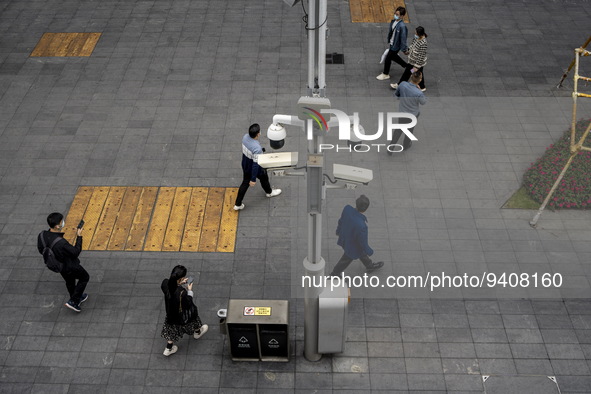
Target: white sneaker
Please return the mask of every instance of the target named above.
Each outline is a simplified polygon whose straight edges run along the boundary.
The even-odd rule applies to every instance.
[[[397,89],[398,87],[398,83],[392,83],[394,84],[390,84],[391,88],[393,89]]]
[[[236,211],[237,211],[241,210],[245,208],[245,206],[246,205],[242,204],[239,206],[236,205],[232,208]]]
[[[163,355],[168,357],[169,356],[177,352],[178,348],[176,345],[173,345],[173,347],[171,349],[165,348]]]
[[[383,73],[382,73],[376,77],[376,79],[381,80],[385,80],[390,79],[390,76]]]
[[[282,193],[282,190],[280,189],[272,189],[272,192],[265,195],[269,198],[274,197]]]
[[[196,331],[193,336],[194,336],[194,339],[198,339],[205,334],[208,330],[208,326],[207,324],[203,324],[200,329],[198,334]]]

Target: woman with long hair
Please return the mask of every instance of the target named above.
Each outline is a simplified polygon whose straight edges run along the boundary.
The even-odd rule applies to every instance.
[[[169,356],[175,353],[179,349],[174,343],[179,341],[184,334],[193,335],[194,339],[198,339],[208,331],[208,326],[202,323],[198,314],[198,310],[193,301],[192,281],[188,283],[187,270],[183,265],[177,265],[173,269],[169,278],[162,281],[161,289],[164,294],[166,311],[166,318],[162,329],[161,336],[167,340],[167,345],[163,353],[164,356]]]

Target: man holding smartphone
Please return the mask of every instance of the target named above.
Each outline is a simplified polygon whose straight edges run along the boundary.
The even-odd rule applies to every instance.
[[[55,240],[59,239],[51,248],[56,259],[64,265],[60,273],[65,280],[70,299],[64,305],[75,312],[81,312],[80,304],[84,302],[88,299],[88,295],[84,291],[89,281],[89,274],[81,265],[78,257],[82,249],[82,227],[85,221],[81,221],[78,226],[75,245],[71,245],[67,240],[63,238],[64,234],[62,231],[65,225],[64,218],[61,213],[53,212],[47,218],[47,222],[49,226],[49,231],[44,231],[39,234],[38,241],[38,250],[43,255],[43,239],[46,245],[52,245]]]

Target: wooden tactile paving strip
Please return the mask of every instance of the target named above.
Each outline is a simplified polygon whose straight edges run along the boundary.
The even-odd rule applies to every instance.
[[[91,55],[102,33],[44,33],[33,51],[30,55],[32,57],[87,57]]]
[[[372,23],[387,23],[392,20],[397,7],[402,6],[406,8],[404,1],[400,0],[349,0],[350,6],[351,22]],[[407,8],[407,13],[404,18],[405,23],[409,23],[408,12]]]
[[[83,250],[169,251],[218,252],[234,252],[239,212],[233,210],[238,188],[177,187],[79,187],[66,219],[65,238],[72,242],[75,238],[76,228],[81,219],[85,219]]]

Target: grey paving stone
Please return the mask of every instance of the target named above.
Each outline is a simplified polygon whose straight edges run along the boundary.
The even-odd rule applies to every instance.
[[[557,377],[557,381],[559,378],[560,382],[561,391],[563,390],[566,392],[585,392],[588,388],[591,383],[591,378],[588,376],[570,376],[566,375],[568,376],[563,376]]]
[[[338,390],[344,390],[348,389],[355,390],[366,390],[370,389],[371,385],[370,380],[370,374],[358,373],[344,373],[337,375],[333,375],[333,389]]]
[[[403,343],[404,353],[404,357],[429,357],[433,358],[440,357],[439,347],[437,343],[432,343],[422,344],[423,346],[419,346],[422,345],[418,343]]]
[[[553,329],[542,329],[541,332],[545,343],[579,343],[575,330]]]
[[[508,342],[506,334],[504,329],[500,329],[490,328],[491,329],[483,328],[485,329],[477,328],[471,329],[473,339],[475,343],[506,343]]]
[[[407,374],[408,386],[409,390],[436,391],[441,390],[441,391],[445,390],[445,382],[444,375],[440,374],[425,375],[419,374]]]
[[[510,343],[544,343],[543,338],[540,330],[536,329],[507,329],[506,331],[507,337]]]
[[[405,357],[406,366],[406,370],[408,374],[424,374],[443,373],[442,360],[439,358],[413,358]]]
[[[470,329],[464,328],[437,328],[437,338],[439,342],[450,343],[473,343],[473,341]]]
[[[514,329],[522,328],[533,329],[538,328],[538,323],[534,315],[528,315],[522,314],[524,315],[503,315],[503,322],[505,327],[511,329],[516,328]]]
[[[518,374],[523,375],[538,375],[536,374],[551,376],[554,372],[551,365],[549,360],[541,359],[514,359],[515,364]]]
[[[61,4],[60,18],[54,18],[55,11],[40,4],[9,1],[0,18],[0,62],[4,71],[0,83],[0,144],[5,148],[0,155],[0,211],[6,216],[3,234],[15,235],[18,226],[42,225],[47,205],[66,208],[78,184],[235,185],[240,171],[234,155],[240,143],[231,144],[246,122],[265,122],[273,113],[292,111],[295,92],[302,90],[300,53],[305,47],[299,12],[285,10],[281,2],[272,5],[193,2],[102,4]],[[387,224],[392,260],[404,262],[396,273],[412,272],[413,263],[419,271],[466,270],[466,263],[484,261],[500,270],[549,269],[559,261],[568,275],[585,277],[568,263],[588,261],[589,246],[584,232],[590,224],[568,212],[545,212],[541,222],[554,234],[528,230],[526,214],[498,208],[517,185],[520,174],[567,125],[571,104],[566,91],[546,90],[572,56],[556,49],[539,58],[542,41],[560,49],[585,29],[586,6],[561,14],[561,23],[539,28],[555,5],[543,1],[535,10],[527,4],[508,4],[509,17],[491,19],[488,5],[472,3],[464,16],[465,2],[458,3],[454,13],[435,3],[407,4],[413,19],[429,26],[432,58],[428,69],[429,101],[419,122],[420,134],[429,136],[403,161],[386,163],[381,157],[369,160],[383,179],[369,186],[393,198]],[[247,387],[219,387],[222,378],[222,346],[217,343],[201,347],[183,342],[177,358],[164,365],[151,356],[161,355],[162,341],[158,336],[162,317],[161,297],[149,297],[150,287],[135,287],[133,300],[117,297],[120,279],[101,271],[109,257],[88,266],[92,277],[117,285],[92,288],[97,295],[78,317],[59,307],[46,314],[38,303],[63,303],[64,286],[44,276],[0,283],[0,304],[13,306],[0,326],[0,335],[17,338],[0,352],[0,364],[12,362],[11,351],[41,348],[47,336],[47,363],[60,352],[80,354],[83,365],[95,365],[88,355],[99,349],[94,341],[107,339],[112,366],[98,369],[77,367],[72,377],[60,367],[38,367],[18,381],[7,385],[13,391],[138,392],[194,392],[289,392],[334,387],[329,371],[315,384],[298,388],[299,377],[275,380],[277,386],[257,386],[261,379]],[[431,343],[454,358],[474,358],[473,340],[498,340],[478,331],[474,339],[463,318],[456,322],[442,316],[432,317],[433,327],[405,327],[396,308],[379,306],[352,312],[352,353],[368,356],[370,375],[360,386],[352,379],[342,392],[428,390],[482,392],[479,375],[451,374],[434,383],[406,376],[402,370],[380,372],[384,377],[373,377],[371,353],[380,354],[378,347],[361,349],[366,343]],[[588,342],[588,302],[498,300],[498,307],[479,309],[489,301],[463,306],[464,299],[450,307],[433,299],[431,309],[399,310],[403,314],[467,315],[471,329],[505,329],[508,343],[526,348],[530,345],[574,345]],[[377,24],[351,24],[346,4],[330,8],[331,46],[342,46],[348,65],[328,67],[329,94],[360,95],[379,101],[391,93],[376,84],[371,53],[381,53],[383,30]],[[66,31],[90,26],[104,33],[92,57],[83,59],[25,59],[43,31]],[[289,299],[292,290],[276,277],[265,278],[261,290],[247,291],[248,283],[234,282],[228,274],[228,280],[203,286],[222,286],[217,297],[205,297],[203,309],[212,315],[229,295]],[[270,255],[253,256],[240,249],[241,261],[217,261],[202,270],[220,274],[282,272],[285,264]],[[135,387],[115,384],[120,355],[133,358],[145,354],[156,374],[131,373]],[[37,256],[30,240],[9,237],[0,252],[3,258]],[[547,374],[548,360],[514,359],[518,373]],[[587,376],[560,375],[562,392],[585,392],[589,386]],[[141,283],[167,264],[190,258],[170,255],[153,259]],[[12,268],[29,267],[29,262],[2,259],[0,277],[8,278]],[[287,214],[274,208],[256,213],[262,221]],[[158,377],[174,371],[179,373],[169,387],[161,387]],[[21,322],[54,323],[46,332],[35,327],[22,329]],[[377,331],[395,329],[398,340],[387,340]],[[446,237],[418,242],[420,235],[448,233]],[[535,315],[540,330],[531,325],[519,315]],[[122,259],[131,274],[144,268]],[[521,26],[521,36],[504,36],[515,25]],[[350,156],[354,165],[368,166],[366,159]],[[411,348],[394,361],[422,353]],[[218,168],[206,179],[198,168]],[[565,24],[572,27],[568,37],[558,31]],[[224,30],[210,20],[230,21]],[[495,50],[487,53],[481,35]],[[72,166],[67,159],[76,157],[82,165]],[[296,389],[282,387],[286,381],[294,381]],[[213,70],[224,67],[229,72],[216,75]],[[316,381],[311,369],[304,380]],[[234,106],[236,114],[227,114],[227,105]],[[241,35],[240,46],[229,37]],[[241,217],[241,226],[248,229],[251,225]],[[210,142],[219,135],[224,144]],[[260,18],[262,10],[273,22]],[[16,176],[7,176],[8,164]],[[479,50],[468,52],[474,42]],[[31,285],[39,280],[44,289]],[[31,300],[20,295],[32,292]],[[234,53],[235,63],[226,61]],[[480,97],[461,97],[462,93]]]
[[[519,359],[538,358],[547,359],[547,353],[545,348],[543,344],[511,344],[510,346],[514,357]]]
[[[549,356],[552,359],[584,359],[584,355],[582,351],[580,346],[576,344],[546,344],[546,348]]]
[[[381,358],[373,357],[369,359],[369,371],[371,375],[383,373],[386,374],[406,374],[406,367],[405,362],[403,358]]]
[[[582,360],[551,360],[552,367],[556,375],[572,375],[576,376],[578,375],[585,376],[589,376],[589,367],[587,363]]]
[[[370,376],[370,383],[372,391],[377,390],[384,390],[388,391],[393,390],[398,390],[403,391],[408,389],[407,377],[403,374],[394,374],[390,373],[386,374],[371,373]]]
[[[445,374],[445,381],[447,390],[452,391],[465,392],[469,391],[480,392],[482,389],[482,381],[479,375],[463,375]]]
[[[514,362],[512,359],[487,359],[479,358],[479,362],[480,368],[482,374],[493,374],[508,375],[515,374],[516,370]]]

